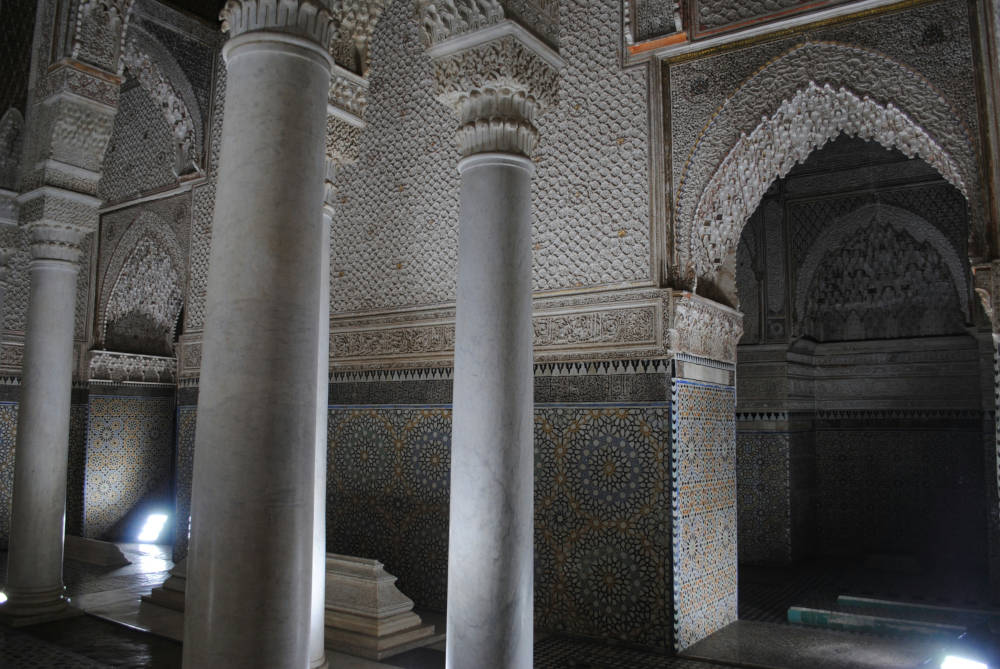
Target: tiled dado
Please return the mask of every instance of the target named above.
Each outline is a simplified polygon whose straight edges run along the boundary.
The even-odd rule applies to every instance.
[[[176,413],[175,482],[174,544],[173,555],[174,561],[179,561],[187,555],[189,523],[191,504],[196,416],[196,390],[193,401],[179,391]]]
[[[85,401],[86,394],[74,390],[73,402],[70,412],[69,454],[66,509],[66,532],[72,534],[79,535],[82,531],[84,476],[88,407]],[[9,538],[11,502],[13,491],[16,436],[18,405],[17,401],[1,401],[0,406],[0,549],[6,550]]]
[[[86,453],[83,534],[90,538],[118,537],[119,525],[137,505],[146,502],[169,504],[173,455],[174,417],[174,387],[124,386],[110,385],[105,388],[96,385],[92,388],[89,404],[89,422]]]
[[[681,650],[737,619],[737,504],[734,388],[678,379],[672,381],[673,432],[672,463],[674,638],[675,649]]]
[[[541,628],[665,648],[670,647],[670,403],[538,405],[535,411],[535,622]],[[330,408],[327,521],[328,550],[380,559],[399,580],[399,586],[422,607],[443,610],[446,602],[451,416],[450,406],[339,405]]]

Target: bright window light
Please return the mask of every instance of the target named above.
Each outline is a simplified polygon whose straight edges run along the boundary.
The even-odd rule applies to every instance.
[[[948,655],[941,664],[941,669],[988,669],[988,666],[984,663],[956,656]]]
[[[4,592],[0,592],[0,604],[1,604],[7,601],[8,597],[7,596]]]
[[[158,538],[167,520],[167,515],[163,514],[151,514],[148,517],[138,537],[138,541],[143,542],[155,542]]]

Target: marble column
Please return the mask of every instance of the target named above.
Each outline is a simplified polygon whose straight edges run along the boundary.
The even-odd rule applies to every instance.
[[[193,479],[191,548],[189,556],[183,663],[185,668],[248,667],[302,669],[309,666],[316,482],[317,369],[324,237],[322,216],[326,106],[332,63],[326,47],[335,28],[332,14],[316,0],[283,1],[280,12],[269,11],[252,0],[230,0],[222,11],[223,27],[231,35],[222,52],[227,64],[226,97],[209,269]]]
[[[531,183],[534,167],[530,157],[539,137],[534,118],[555,101],[562,62],[553,49],[511,19],[470,34],[450,35],[446,23],[436,24],[436,10],[418,6],[428,52],[434,64],[439,99],[452,108],[459,120],[457,139],[462,157],[457,166],[461,176],[451,475],[446,658],[447,667],[511,668],[532,666],[533,637],[533,409]]]
[[[28,225],[31,245],[29,309],[27,315],[22,376],[22,391],[18,415],[17,442],[6,591],[9,599],[3,607],[3,614],[24,619],[43,618],[63,613],[67,606],[62,579],[63,548],[76,296],[76,285],[83,237],[87,230],[76,226],[49,221]],[[97,199],[82,195],[72,195],[85,207],[96,207]]]
[[[321,669],[328,666],[324,638],[325,615],[326,543],[327,438],[329,378],[329,341],[330,337],[329,300],[330,270],[330,235],[332,223],[332,208],[325,204],[323,208],[323,220],[322,257],[320,265],[320,303],[319,307],[316,373],[316,389],[315,454],[313,528],[312,581],[310,611],[310,669]]]

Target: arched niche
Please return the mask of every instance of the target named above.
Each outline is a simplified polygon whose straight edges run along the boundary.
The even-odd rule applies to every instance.
[[[829,267],[832,254],[848,252],[851,241],[865,241],[865,234],[880,227],[908,243],[892,245],[898,254],[925,244],[931,251],[921,255],[920,262],[937,265],[936,277],[940,279],[940,268],[945,271],[949,282],[950,294],[941,295],[938,301],[943,305],[953,301],[957,304],[965,323],[972,320],[969,285],[965,264],[951,244],[935,226],[911,211],[880,203],[862,206],[838,220],[818,237],[803,260],[795,282],[793,310],[795,321],[800,324],[809,311],[808,299],[816,297],[815,288],[823,273]],[[915,280],[930,268],[910,268],[906,257],[884,257],[880,259],[885,266],[870,269],[900,276],[907,274],[909,279]],[[929,292],[930,286],[919,285],[911,287],[914,296]],[[862,282],[870,285],[871,279],[866,274]],[[870,299],[877,302],[879,296],[873,294]],[[944,332],[928,332],[923,334],[947,334]]]
[[[155,214],[144,212],[125,232],[112,255],[103,279],[98,314],[99,322],[98,342],[103,348],[132,353],[172,356],[177,324],[183,304],[184,284],[184,255],[172,230]]]
[[[742,228],[772,182],[785,175],[798,162],[842,133],[875,141],[885,147],[924,159],[968,198],[973,215],[972,250],[984,239],[976,157],[967,127],[943,95],[919,73],[881,53],[846,44],[806,42],[776,58],[746,80],[719,109],[700,136],[685,165],[675,204],[678,261],[686,274],[709,288],[709,295],[735,306],[735,254]]]

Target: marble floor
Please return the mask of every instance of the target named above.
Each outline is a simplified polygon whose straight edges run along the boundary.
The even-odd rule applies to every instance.
[[[536,637],[534,665],[537,669],[723,669],[727,667],[753,667],[773,669],[905,669],[936,666],[925,663],[941,650],[919,642],[789,626],[784,618],[789,605],[800,605],[833,608],[838,594],[880,596],[964,606],[985,606],[976,584],[941,581],[930,584],[899,575],[892,576],[856,565],[807,563],[793,569],[740,568],[740,621],[695,645],[684,657],[673,657],[602,642],[554,636]],[[75,604],[90,615],[14,630],[0,626],[0,667],[13,669],[125,667],[139,669],[180,669],[182,614],[159,607],[139,604],[139,597],[165,580],[172,565],[167,546],[121,544],[120,549],[133,564],[113,569],[67,560],[64,572],[67,589]],[[440,646],[411,651],[379,663],[331,652],[330,667],[342,669],[444,669],[444,649]],[[0,590],[5,579],[6,553],[0,552]],[[443,626],[443,619],[426,614],[428,621]]]

